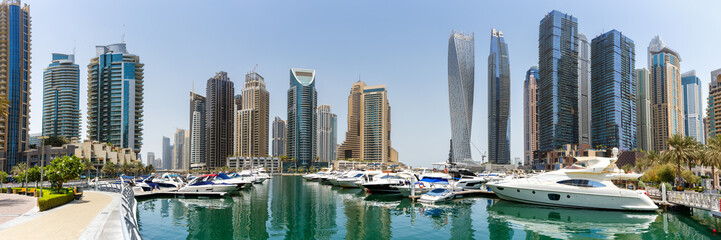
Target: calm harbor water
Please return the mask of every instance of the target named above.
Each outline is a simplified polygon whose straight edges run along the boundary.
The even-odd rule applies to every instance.
[[[140,201],[138,205],[138,219],[142,236],[146,239],[386,239],[712,239],[721,238],[721,234],[715,236],[712,229],[721,229],[721,222],[704,211],[694,211],[690,213],[666,212],[642,213],[570,209],[519,204],[490,198],[470,197],[445,204],[425,205],[414,203],[400,196],[368,195],[359,189],[343,189],[313,182],[307,182],[298,176],[276,176],[271,180],[256,185],[233,196],[217,199],[175,198],[159,198]]]

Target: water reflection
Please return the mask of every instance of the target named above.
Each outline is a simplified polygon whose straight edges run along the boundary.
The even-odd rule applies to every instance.
[[[303,181],[300,177],[284,176],[257,185],[234,196],[217,199],[162,198],[139,201],[138,208],[141,233],[145,239],[375,239],[576,239],[708,239],[716,237],[709,229],[718,228],[718,219],[711,217],[708,212],[700,211],[684,214],[662,212],[642,213],[582,210],[535,206],[484,198],[473,198],[457,199],[451,202],[432,205],[415,203],[398,195],[386,195],[368,194],[359,189],[345,189]]]

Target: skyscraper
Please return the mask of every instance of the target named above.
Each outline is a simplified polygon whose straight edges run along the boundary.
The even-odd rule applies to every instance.
[[[362,146],[361,150],[362,154],[361,158],[365,161],[388,163],[392,163],[397,162],[397,152],[391,146],[391,113],[386,89],[384,85],[376,85],[374,86],[368,86],[363,89],[362,101],[361,124],[361,140]]]
[[[0,87],[0,94],[6,97],[9,102],[6,117],[0,119],[0,157],[0,170],[7,172],[21,160],[20,154],[27,149],[30,112],[30,101],[31,41],[31,23],[28,4],[21,6],[21,0],[12,1],[3,1],[0,5],[0,42],[0,63]]]
[[[276,157],[279,156],[286,156],[286,140],[287,132],[286,121],[281,119],[281,118],[276,116],[273,122],[272,149],[272,156]]]
[[[721,134],[721,69],[717,69],[711,72],[711,77],[709,85],[709,93],[707,105],[707,117],[708,119],[705,125],[708,130],[708,138],[714,137],[719,134]]]
[[[206,160],[205,156],[206,148],[206,110],[207,102],[205,97],[191,91],[190,94],[190,139],[190,168],[193,169],[204,168]]]
[[[147,154],[146,165],[152,165],[156,164],[154,162],[156,158],[155,157],[155,153],[153,152],[148,152]]]
[[[656,36],[652,40],[648,47],[651,90],[652,118],[653,136],[654,140],[653,146],[655,151],[659,152],[668,149],[667,139],[674,135],[684,135],[683,106],[683,100],[680,70],[680,65],[681,59],[679,54],[673,50],[667,47],[660,37]]]
[[[449,101],[451,125],[451,142],[452,162],[472,162],[470,146],[470,139],[472,127],[474,84],[474,39],[473,34],[469,35],[452,31],[449,39],[448,60],[448,71]]]
[[[336,114],[332,113],[330,105],[320,105],[317,109],[317,152],[319,161],[331,161],[336,160],[337,138],[337,118]]]
[[[43,136],[62,136],[69,140],[72,138],[79,138],[80,134],[80,119],[81,117],[79,107],[80,96],[79,89],[79,66],[74,63],[74,54],[66,54],[52,53],[52,63],[43,71],[44,78],[43,83]]]
[[[492,164],[510,164],[510,134],[509,113],[510,91],[510,72],[509,59],[507,45],[504,40],[502,31],[498,30],[492,28],[490,51],[488,58],[488,110],[488,133],[489,159]]]
[[[592,111],[592,145],[604,148],[611,148],[616,147],[622,150],[631,150],[636,148],[636,83],[633,78],[635,67],[635,44],[631,39],[616,30],[611,30],[593,39],[591,45],[592,52],[591,57],[591,102],[593,106]]]
[[[534,66],[527,71],[524,86],[524,105],[523,109],[524,115],[524,166],[531,165],[533,158],[533,152],[538,150],[538,129],[537,106],[537,91],[538,67]]]
[[[173,166],[173,145],[170,144],[170,138],[163,136],[162,141],[163,152],[162,159],[162,166],[158,166],[158,168],[161,168],[167,170],[172,170]]]
[[[653,150],[653,133],[651,125],[652,120],[651,107],[651,87],[649,79],[650,73],[645,67],[640,69],[636,69],[634,73],[634,78],[636,82],[636,103],[637,123],[636,122],[637,129],[637,148],[644,151],[649,151]]]
[[[234,85],[228,76],[226,72],[221,71],[207,81],[206,92],[206,146],[206,168],[214,168],[226,166],[227,159],[232,153],[233,139]]]
[[[578,115],[579,139],[577,143],[591,145],[592,132],[591,129],[591,110],[592,112],[591,95],[591,46],[585,35],[578,33],[579,54],[578,57]]]
[[[337,153],[337,158],[342,159],[352,159],[361,160],[361,138],[361,119],[363,90],[366,86],[366,84],[360,80],[352,84],[348,99],[347,130],[345,134],[345,139],[338,148]]]
[[[189,144],[190,136],[189,138],[190,132],[187,130],[177,128],[174,135],[173,156],[173,163],[172,170],[189,170],[189,158],[188,154],[190,149]]]
[[[560,148],[563,144],[576,144],[579,138],[578,115],[578,48],[579,41],[576,40],[578,31],[578,20],[573,16],[554,10],[541,19],[539,30],[539,77],[537,81],[538,87],[538,111],[539,133],[539,150],[546,151]]]
[[[127,51],[125,42],[106,46],[96,46],[96,57],[91,60],[88,66],[88,133],[90,140],[110,143],[116,146],[133,149],[136,153],[140,152],[142,144],[143,96],[143,70],[144,64],[140,63],[139,56],[131,54]]]
[[[317,93],[315,87],[315,70],[292,68],[290,71],[290,86],[287,97],[287,147],[286,149],[288,158],[293,160],[300,166],[308,167],[311,162],[315,160],[316,156],[316,137],[317,121],[316,117],[317,99]]]
[[[697,77],[695,69],[682,74],[683,107],[684,111],[684,129],[686,136],[695,138],[698,142],[703,143],[705,142],[704,135],[703,119],[702,98],[701,80]]]
[[[235,112],[234,133],[234,155],[252,157],[264,157],[268,155],[269,115],[269,93],[266,89],[263,77],[255,72],[247,73],[244,87],[242,90],[242,99],[240,109]]]

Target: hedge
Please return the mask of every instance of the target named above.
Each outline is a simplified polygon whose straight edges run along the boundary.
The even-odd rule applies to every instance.
[[[73,191],[65,191],[66,193],[55,194],[51,194],[51,190],[43,190],[43,197],[38,199],[38,203],[39,211],[44,211],[55,207],[60,206],[72,201],[75,197]]]

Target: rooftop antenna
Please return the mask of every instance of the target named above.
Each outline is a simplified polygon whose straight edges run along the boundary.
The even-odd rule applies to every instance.
[[[123,24],[123,28],[122,32],[123,30],[121,37],[121,43],[125,43],[125,24]]]
[[[256,64],[252,71],[252,73],[256,73],[256,70],[258,66],[258,64]]]
[[[73,55],[77,54],[76,53],[76,44],[77,40],[74,40],[74,41]]]

